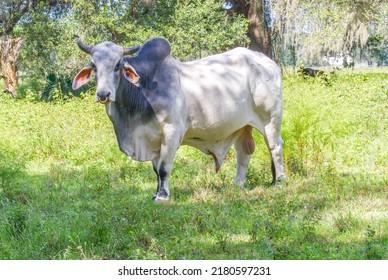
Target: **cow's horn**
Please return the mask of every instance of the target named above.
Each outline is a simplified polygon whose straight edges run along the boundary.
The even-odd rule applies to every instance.
[[[133,46],[128,48],[124,48],[124,55],[130,55],[136,53],[141,47],[141,45],[135,45],[137,46]]]
[[[91,46],[89,46],[85,44],[78,38],[75,39],[75,40],[80,49],[85,52],[89,54],[91,54],[91,51],[93,47]]]

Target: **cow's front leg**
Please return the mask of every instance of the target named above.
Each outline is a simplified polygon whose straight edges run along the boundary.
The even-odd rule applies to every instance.
[[[157,178],[157,187],[155,195],[153,196],[153,200],[154,200],[159,190],[159,188],[160,182],[159,184],[160,178],[158,170],[158,166],[159,158],[157,159],[152,160],[153,169],[156,174]]]
[[[153,160],[153,167],[155,172],[157,176],[157,189],[155,195],[153,196],[153,200],[157,202],[160,201],[168,200],[170,194],[168,184],[168,179],[171,172],[171,167],[167,169],[166,168],[166,164],[162,161],[159,159],[155,159],[157,160]]]
[[[161,147],[160,155],[157,159],[153,160],[153,168],[157,175],[157,179],[158,183],[157,190],[154,196],[153,195],[153,200],[156,202],[168,200],[170,195],[168,181],[172,170],[172,166],[175,155],[179,147],[181,138],[179,133],[173,133],[177,130],[170,130],[169,133],[165,133],[165,140]]]

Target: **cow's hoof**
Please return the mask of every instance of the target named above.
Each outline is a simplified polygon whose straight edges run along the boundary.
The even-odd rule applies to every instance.
[[[153,199],[155,202],[159,202],[168,201],[169,199],[169,191],[165,189],[160,189],[154,194]]]
[[[153,201],[158,203],[160,202],[164,202],[169,201],[169,197],[167,196],[160,196],[157,195],[153,196]]]
[[[272,186],[277,187],[282,187],[286,185],[286,180],[284,179],[276,179],[278,180],[273,180],[271,184]]]

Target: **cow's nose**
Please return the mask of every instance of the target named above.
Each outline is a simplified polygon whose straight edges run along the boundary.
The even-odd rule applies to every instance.
[[[110,94],[110,92],[100,91],[102,92],[98,92],[97,94],[98,100],[100,103],[104,103],[108,102]]]

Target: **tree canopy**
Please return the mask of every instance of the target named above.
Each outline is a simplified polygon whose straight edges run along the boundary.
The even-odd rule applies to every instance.
[[[263,52],[278,62],[281,66],[296,65],[302,62],[313,64],[320,64],[323,56],[333,56],[339,54],[351,54],[359,59],[373,60],[380,64],[387,63],[387,53],[388,31],[386,25],[388,17],[388,4],[383,0],[313,0],[309,1],[293,0],[160,0],[60,0],[0,0],[0,23],[1,71],[7,91],[15,91],[18,86],[21,95],[34,94],[41,97],[47,85],[59,91],[65,90],[55,85],[71,77],[89,59],[78,50],[73,41],[76,36],[91,45],[107,40],[113,41],[124,46],[139,44],[152,37],[159,36],[165,37],[171,42],[173,55],[182,61],[200,58],[210,54],[221,52],[237,46],[246,46]],[[20,88],[16,79],[22,77]]]

